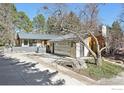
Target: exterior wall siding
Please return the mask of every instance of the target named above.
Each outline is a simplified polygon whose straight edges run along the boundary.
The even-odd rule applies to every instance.
[[[54,42],[54,53],[57,54],[65,55],[69,56],[74,57],[76,56],[75,51],[76,51],[75,48],[75,43],[73,43],[69,41],[62,41],[58,42]],[[53,52],[53,47],[51,48],[52,50]]]

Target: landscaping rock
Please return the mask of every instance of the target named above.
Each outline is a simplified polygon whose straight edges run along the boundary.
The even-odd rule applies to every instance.
[[[87,63],[86,65],[85,60],[81,60],[80,63],[81,68],[83,69],[87,69]]]

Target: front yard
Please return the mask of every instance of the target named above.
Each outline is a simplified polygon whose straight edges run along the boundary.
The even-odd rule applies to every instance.
[[[90,58],[89,62],[86,62],[87,66],[87,67],[86,69],[82,69],[78,70],[74,68],[70,65],[59,64],[59,61],[61,62],[62,61],[67,64],[68,60],[69,62],[68,58],[66,61],[65,59],[67,58],[64,58],[64,60],[61,60],[61,57],[58,56],[54,57],[56,56],[51,54],[48,56],[49,55],[44,56],[45,54],[43,55],[39,55],[39,58],[50,64],[50,63],[56,61],[54,60],[59,59],[55,62],[57,62],[56,65],[58,62],[58,65],[60,65],[68,69],[70,69],[70,70],[75,72],[81,75],[87,76],[88,77],[92,79],[98,81],[96,80],[100,80],[104,78],[109,79],[113,78],[113,77],[117,76],[122,72],[124,72],[124,68],[118,65],[105,61],[103,61],[102,66],[98,67],[100,66],[97,66],[90,61],[94,61],[91,59]],[[37,55],[32,55],[35,56]],[[71,59],[70,62],[72,61]],[[58,57],[60,58],[57,58]]]
[[[106,61],[103,61],[102,66],[99,66],[101,67],[94,65],[96,64],[87,63],[88,68],[84,70],[80,70],[80,72],[79,73],[87,76],[93,79],[98,80],[104,78],[111,78],[117,75],[121,72],[124,71],[124,68],[121,67],[114,64],[110,63]]]
[[[32,59],[36,61],[42,65],[43,65],[48,68],[54,69],[65,75],[69,76],[71,78],[75,78],[75,79],[80,81],[89,85],[89,84],[93,84],[97,85],[102,84],[108,85],[106,84],[124,84],[124,67],[123,69],[122,67],[106,61],[103,61],[102,66],[99,66],[101,67],[94,65],[96,64],[91,63],[91,61],[87,62],[86,61],[87,67],[86,69],[82,69],[78,70],[74,68],[73,68],[69,65],[70,66],[66,65],[63,65],[57,64],[57,62],[62,61],[67,63],[68,61],[70,62],[71,60],[65,60],[65,58],[62,60],[60,56],[49,54],[44,53],[42,54],[38,53],[40,54],[32,53],[34,54],[28,53],[25,54],[21,53],[21,55],[19,53],[18,58],[19,57],[21,57],[20,59],[24,58],[24,56],[26,57],[29,59]],[[17,59],[17,55],[18,53],[15,53],[14,55]],[[95,83],[92,83],[92,79],[93,81]],[[23,55],[23,57],[20,56],[22,55]],[[119,74],[123,73],[122,75]],[[12,54],[10,54],[11,55],[12,57]],[[88,77],[90,78],[87,78]]]

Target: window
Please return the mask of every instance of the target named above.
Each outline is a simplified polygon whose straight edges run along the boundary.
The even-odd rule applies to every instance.
[[[28,45],[28,40],[24,40],[24,45]]]

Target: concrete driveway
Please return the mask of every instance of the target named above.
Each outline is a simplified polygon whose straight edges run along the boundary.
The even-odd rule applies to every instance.
[[[0,85],[87,85],[83,82],[80,82],[80,81],[76,79],[57,71],[56,69],[52,69],[48,67],[43,65],[35,60],[26,56],[25,57],[25,53],[4,53],[4,56],[1,52],[0,55]]]
[[[42,71],[35,67],[37,64],[38,63],[24,62],[19,62],[19,60],[5,57],[0,52],[0,85],[62,85],[64,84],[64,80],[59,80],[53,81],[51,80],[54,76],[58,74],[58,72],[57,71],[51,72],[47,69]]]

